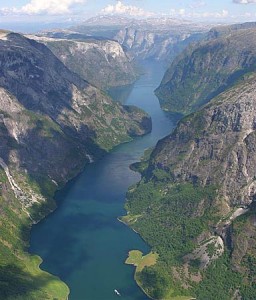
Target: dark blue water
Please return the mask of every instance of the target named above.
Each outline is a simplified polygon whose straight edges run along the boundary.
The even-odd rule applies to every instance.
[[[146,253],[150,250],[140,236],[118,221],[117,217],[124,214],[125,195],[129,186],[139,181],[140,176],[129,169],[129,165],[139,160],[145,149],[155,145],[158,140],[171,132],[177,120],[177,116],[168,116],[160,109],[158,101],[153,92],[160,82],[164,71],[160,65],[149,64],[145,66],[145,73],[129,92],[124,104],[132,104],[142,108],[151,115],[153,123],[153,133],[120,146],[101,160],[88,166],[84,172],[57,195],[59,203],[58,209],[44,220],[33,227],[31,241],[31,252],[38,254],[43,258],[42,268],[58,276],[67,283],[71,291],[70,300],[114,300],[118,298],[113,289],[120,291],[124,300],[144,300],[148,299],[137,286],[133,279],[134,271],[133,267],[124,264],[129,250],[136,249]]]

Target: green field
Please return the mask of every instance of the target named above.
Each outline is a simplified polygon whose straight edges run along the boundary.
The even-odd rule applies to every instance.
[[[143,257],[143,253],[138,250],[133,250],[129,252],[129,256],[125,262],[127,264],[134,265],[136,268],[136,272],[140,272],[146,267],[152,266],[156,264],[158,258],[158,254],[156,253],[151,252],[148,254],[144,256]]]

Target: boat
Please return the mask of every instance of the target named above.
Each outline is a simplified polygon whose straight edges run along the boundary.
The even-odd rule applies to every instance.
[[[114,291],[116,295],[121,296],[121,295],[117,289],[114,290]]]

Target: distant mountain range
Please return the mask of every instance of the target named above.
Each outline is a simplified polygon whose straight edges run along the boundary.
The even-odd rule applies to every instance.
[[[70,28],[70,31],[62,30],[49,31],[43,32],[43,35],[50,37],[57,38],[79,39],[82,40],[88,39],[88,37],[110,39],[118,41],[132,58],[139,59],[151,59],[169,62],[190,43],[201,39],[210,28],[210,25],[193,23],[185,20],[180,20],[169,18],[163,18],[133,19],[121,17],[104,16],[100,16],[88,20],[81,24]]]

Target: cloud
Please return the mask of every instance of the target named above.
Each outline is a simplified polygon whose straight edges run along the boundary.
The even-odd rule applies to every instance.
[[[82,4],[86,2],[85,0],[50,0],[46,1],[40,0],[32,0],[27,4],[25,5],[20,8],[19,9],[15,7],[11,8],[3,8],[0,10],[0,14],[5,15],[17,14],[18,15],[59,15],[68,14],[72,12],[72,8],[77,4]]]
[[[103,9],[102,8],[101,13],[106,14],[117,14],[135,16],[142,16],[146,17],[154,15],[154,13],[148,12],[139,7],[135,6],[126,5],[121,2],[122,1],[117,1],[116,5],[109,5]]]
[[[198,1],[193,1],[191,5],[189,7],[192,9],[196,9],[202,7],[204,7],[206,5],[205,1],[200,1],[202,0]]]
[[[209,19],[224,19],[228,17],[229,15],[229,11],[225,10],[223,10],[219,12],[204,12],[186,11],[185,9],[181,8],[182,9],[171,9],[170,11],[170,15],[173,17],[181,17],[189,19],[191,18],[196,19],[208,18]]]
[[[247,4],[256,3],[256,0],[233,0],[234,3],[239,4]]]

